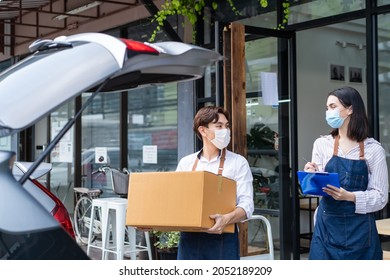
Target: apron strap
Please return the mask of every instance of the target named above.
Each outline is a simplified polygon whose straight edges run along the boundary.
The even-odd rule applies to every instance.
[[[220,162],[218,170],[218,175],[222,175],[222,173],[224,166],[225,159],[226,153],[226,149],[223,149],[222,152],[220,159]]]
[[[334,148],[333,155],[336,156],[338,155],[339,140],[340,136],[338,134],[335,138]],[[360,160],[364,160],[365,159],[364,156],[364,144],[362,140],[360,143],[359,141],[359,145],[360,151],[359,158]]]
[[[199,160],[197,155],[196,158],[196,159],[192,168],[192,171],[196,171],[197,165]]]
[[[359,142],[360,152],[359,158],[360,160],[364,160],[365,159],[364,154],[364,145],[363,141],[361,142]]]
[[[218,170],[218,175],[222,175],[222,173],[224,165],[226,153],[226,149],[224,149],[223,148],[222,153],[220,157],[220,162]],[[197,155],[194,163],[194,164],[192,168],[192,171],[196,171],[197,166],[199,159]]]

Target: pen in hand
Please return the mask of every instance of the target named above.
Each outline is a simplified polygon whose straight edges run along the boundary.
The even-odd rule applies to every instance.
[[[301,158],[306,161],[306,163],[304,169],[306,171],[313,172],[318,171],[318,165],[317,167],[316,163],[308,161],[308,160],[303,157]]]

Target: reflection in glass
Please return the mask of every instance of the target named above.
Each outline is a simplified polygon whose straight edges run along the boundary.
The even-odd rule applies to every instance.
[[[268,7],[261,7],[259,0],[247,0],[245,1],[233,1],[236,9],[236,12],[233,11],[228,1],[219,1],[217,10],[214,16],[218,21],[225,22],[229,22],[236,21],[238,17],[243,20],[237,21],[245,25],[254,26],[273,29],[277,26],[276,13],[275,11],[276,7],[276,1],[268,1]]]
[[[390,1],[388,0],[376,0],[378,1],[377,4],[379,6],[386,5],[390,4]]]
[[[103,189],[103,196],[115,196],[112,185],[108,184],[106,178],[97,172],[100,167],[107,166],[118,169],[120,168],[120,150],[119,146],[120,132],[120,93],[116,92],[98,94],[82,114],[82,141],[81,145],[82,149],[81,160],[82,187]],[[84,93],[82,96],[83,103],[90,97],[91,93]]]
[[[276,49],[277,39],[273,38],[266,38],[259,40],[251,41],[246,43],[247,76],[246,75],[247,93],[246,109],[247,113],[247,137],[248,159],[254,179],[253,183],[254,191],[254,200],[256,209],[279,209],[279,198],[278,167],[279,163],[278,158],[278,106],[266,103],[265,92],[274,93],[277,101],[277,88],[262,88],[261,79],[265,77],[262,73],[275,74],[276,79],[277,62]]]
[[[300,23],[308,21],[355,11],[365,9],[365,0],[335,0],[331,1],[317,0],[313,0],[309,1],[290,1],[291,6],[289,7],[288,24],[289,25]],[[260,5],[252,1],[242,1],[242,5],[246,7],[240,13],[241,19],[237,22],[250,26],[274,29],[277,25],[277,19],[275,9],[275,1],[269,1],[269,5],[266,9],[254,9]],[[221,19],[221,21],[227,22],[226,18],[230,18],[225,14]],[[389,0],[381,0],[385,2]]]
[[[307,3],[296,5],[292,5],[290,9],[289,22],[290,26],[292,24],[299,23],[315,19],[331,16],[337,15],[362,9],[365,9],[365,0],[345,1],[346,0],[331,1],[315,0],[313,1],[307,1]]]
[[[128,165],[131,172],[164,171],[175,171],[177,163],[177,142],[178,138],[177,131],[177,83],[173,83],[165,85],[144,87],[146,88],[135,89],[128,92]]]
[[[380,138],[379,140],[386,152],[387,164],[390,168],[390,112],[388,109],[390,105],[389,91],[390,89],[390,15],[379,15],[378,18],[378,65],[379,97],[379,110]]]
[[[50,161],[53,167],[50,173],[50,190],[64,203],[68,210],[73,208],[73,196],[72,192],[74,173],[73,158],[74,148],[73,135],[74,131],[72,127],[59,142],[51,152],[50,157]],[[50,137],[52,141],[55,137],[74,114],[74,102],[72,100],[51,113],[50,118]]]

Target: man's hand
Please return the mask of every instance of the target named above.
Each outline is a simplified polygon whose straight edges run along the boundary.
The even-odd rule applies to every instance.
[[[229,221],[229,220],[227,217],[227,215],[215,214],[214,215],[210,215],[210,218],[215,220],[215,222],[214,226],[207,230],[206,232],[212,234],[222,234],[224,229],[227,225]]]

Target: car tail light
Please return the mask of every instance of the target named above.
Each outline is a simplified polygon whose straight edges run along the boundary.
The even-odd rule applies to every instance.
[[[71,236],[74,240],[75,239],[75,235],[68,211],[66,209],[63,205],[58,205],[53,209],[52,214],[53,216],[63,227]]]
[[[151,46],[141,42],[127,39],[121,39],[126,45],[128,51],[129,57],[130,55],[141,54],[146,54],[159,55],[159,51],[154,48]],[[129,52],[130,50],[130,54]]]
[[[43,186],[40,182],[36,180],[32,180],[35,185],[36,185],[43,191],[54,201],[56,206],[53,209],[51,213],[53,216],[61,225],[72,238],[75,239],[75,235],[70,217],[68,212],[66,208],[63,204],[56,196]]]

